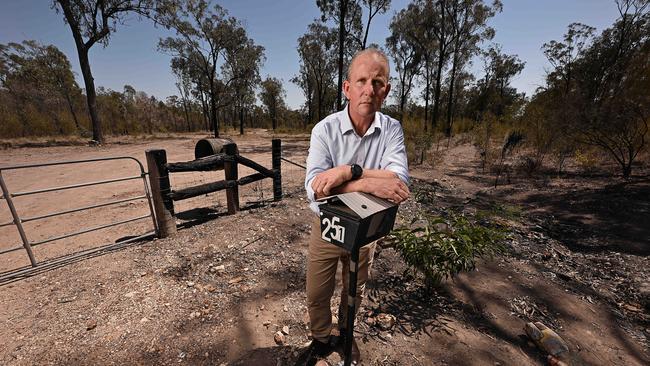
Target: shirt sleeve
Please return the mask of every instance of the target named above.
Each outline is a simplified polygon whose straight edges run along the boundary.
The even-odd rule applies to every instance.
[[[381,168],[384,169],[389,170],[397,174],[400,179],[408,185],[410,180],[406,150],[404,143],[404,134],[400,123],[396,121],[393,121],[388,132],[389,136],[386,142],[386,148],[381,160]]]
[[[317,124],[312,130],[307,160],[305,183],[305,187],[309,201],[312,203],[315,201],[315,193],[311,186],[311,184],[316,175],[333,167],[332,158],[326,142],[326,133],[323,124]]]

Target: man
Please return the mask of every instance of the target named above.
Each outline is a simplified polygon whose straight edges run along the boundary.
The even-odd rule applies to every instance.
[[[366,49],[356,54],[351,61],[342,89],[349,101],[345,110],[333,114],[318,123],[312,130],[307,166],[305,185],[312,210],[318,215],[319,211],[316,199],[334,194],[357,191],[364,192],[399,203],[408,198],[410,194],[407,184],[409,177],[403,133],[400,122],[378,111],[390,90],[388,58],[378,49]],[[345,327],[347,312],[347,268],[350,253],[321,239],[319,218],[314,218],[309,245],[307,276],[307,299],[313,341],[308,350],[313,363],[331,353],[333,346],[344,343],[343,336],[335,340],[330,337],[332,322],[330,305],[335,285],[335,276],[339,259],[343,264],[343,286],[338,323],[340,328]],[[373,243],[360,249],[356,305],[357,310],[361,302],[375,247]],[[360,362],[359,350],[353,342],[353,361]],[[341,329],[339,334],[344,335],[346,330]]]

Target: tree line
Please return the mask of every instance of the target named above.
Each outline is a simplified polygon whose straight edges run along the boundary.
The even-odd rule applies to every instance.
[[[211,130],[217,137],[223,121],[237,121],[242,134],[245,122],[252,127],[265,127],[270,122],[275,129],[280,113],[291,122],[299,117],[287,110],[284,101],[286,93],[278,79],[269,76],[263,82],[258,72],[264,61],[264,48],[250,39],[240,22],[219,5],[202,0],[179,1],[175,0],[55,0],[51,6],[60,13],[71,30],[75,43],[84,85],[83,89],[77,84],[68,57],[53,45],[41,45],[34,41],[0,45],[0,118],[4,121],[0,130],[0,137],[79,134],[83,136],[91,135],[93,140],[103,142],[106,129],[111,134],[150,133],[158,131],[194,131],[200,129]],[[137,15],[174,31],[177,36],[159,39],[158,49],[172,56],[170,64],[178,94],[161,101],[126,84],[123,91],[115,91],[95,86],[88,53],[95,44],[108,46],[111,34],[124,23],[129,15]],[[263,106],[255,105],[258,89]]]
[[[291,111],[285,103],[286,94],[282,81],[270,75],[263,79],[259,72],[265,61],[265,49],[249,37],[241,22],[220,6],[205,0],[54,0],[51,6],[62,15],[73,35],[82,72],[83,88],[78,85],[66,56],[54,46],[30,41],[0,45],[0,137],[60,134],[88,134],[101,143],[105,130],[110,134],[151,133],[157,131],[183,131],[210,130],[216,136],[230,126],[244,133],[244,125],[305,129],[343,106],[341,84],[351,58],[357,51],[371,46],[384,49],[392,61],[393,102],[385,110],[405,123],[406,133],[421,162],[438,134],[448,138],[456,131],[474,131],[476,145],[486,159],[496,147],[490,142],[509,131],[517,134],[535,153],[526,160],[532,169],[553,159],[560,169],[565,158],[591,146],[600,149],[621,167],[622,176],[629,177],[634,162],[645,147],[648,128],[648,70],[649,0],[614,0],[620,14],[614,24],[597,35],[594,28],[580,23],[570,24],[563,39],[551,40],[540,47],[551,65],[544,85],[528,98],[510,84],[526,65],[516,54],[504,54],[500,45],[491,43],[496,33],[489,21],[504,9],[500,0],[414,0],[393,15],[389,25],[390,33],[383,45],[368,44],[375,17],[391,10],[391,0],[316,0],[321,16],[307,26],[307,31],[296,39],[300,70],[289,80],[300,88],[306,100],[299,110]],[[111,34],[132,15],[173,31],[175,36],[159,39],[158,50],[171,56],[170,66],[178,93],[162,101],[126,85],[121,92],[95,86],[87,53],[96,44],[108,46]]]
[[[578,23],[570,24],[563,38],[543,44],[544,53],[552,67],[546,79],[546,85],[540,88],[527,105],[521,119],[530,141],[535,148],[535,159],[539,165],[550,156],[559,162],[560,167],[565,158],[585,146],[595,147],[604,153],[619,166],[622,176],[627,178],[631,175],[634,162],[646,146],[650,112],[650,2],[646,0],[616,0],[619,18],[612,25],[597,35],[593,27]]]
[[[551,40],[540,47],[551,65],[544,85],[528,98],[510,84],[526,65],[518,56],[504,53],[500,45],[491,42],[496,32],[489,24],[489,20],[504,9],[500,0],[414,0],[392,17],[389,36],[382,47],[392,60],[393,103],[386,111],[404,122],[414,121],[405,128],[412,150],[419,150],[420,163],[439,132],[449,138],[455,130],[472,130],[484,164],[493,155],[513,144],[524,144],[534,152],[522,162],[529,174],[552,160],[560,172],[567,157],[595,148],[618,165],[623,177],[629,177],[635,161],[646,146],[650,108],[649,0],[614,0],[619,14],[614,24],[597,35],[592,27],[578,23],[570,24],[563,40]],[[366,47],[367,35],[374,15],[388,10],[391,1],[358,0],[354,1],[333,1],[317,0],[323,16],[309,25],[307,32],[298,39],[300,71],[290,80],[300,87],[305,97],[302,112],[307,123],[314,123],[340,108],[340,82],[347,64],[355,52]],[[483,64],[482,73],[472,74],[470,66],[478,61]],[[504,138],[504,146],[496,144],[492,140]]]
[[[76,82],[69,60],[59,49],[52,45],[43,45],[33,40],[0,45],[0,102],[0,137],[13,138],[39,136],[76,135],[88,138],[93,138],[92,127],[84,91]],[[137,90],[132,85],[124,85],[122,90],[117,91],[99,86],[95,93],[97,115],[102,122],[103,131],[111,135],[126,135],[162,132],[172,132],[211,131],[211,125],[200,103],[191,98],[173,95],[161,100]],[[218,115],[220,119],[236,122],[244,121],[245,125],[252,127],[272,127],[264,107],[253,105],[240,116],[240,109],[233,105],[219,110]],[[182,80],[177,80],[178,90],[183,90]],[[230,127],[240,129],[239,123],[233,123]]]

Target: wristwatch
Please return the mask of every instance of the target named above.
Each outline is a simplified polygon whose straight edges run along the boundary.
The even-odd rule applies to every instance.
[[[363,172],[363,171],[362,167],[357,164],[352,164],[351,167],[352,176],[351,180],[355,180],[360,178],[362,176]]]

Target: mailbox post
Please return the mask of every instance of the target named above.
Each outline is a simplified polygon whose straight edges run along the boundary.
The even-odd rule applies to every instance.
[[[355,317],[355,301],[357,289],[357,277],[359,254],[360,248],[388,234],[393,228],[398,206],[388,201],[363,192],[350,192],[320,199],[320,214],[321,238],[350,252],[347,319],[346,330],[346,341],[344,347],[344,366],[350,366]]]

